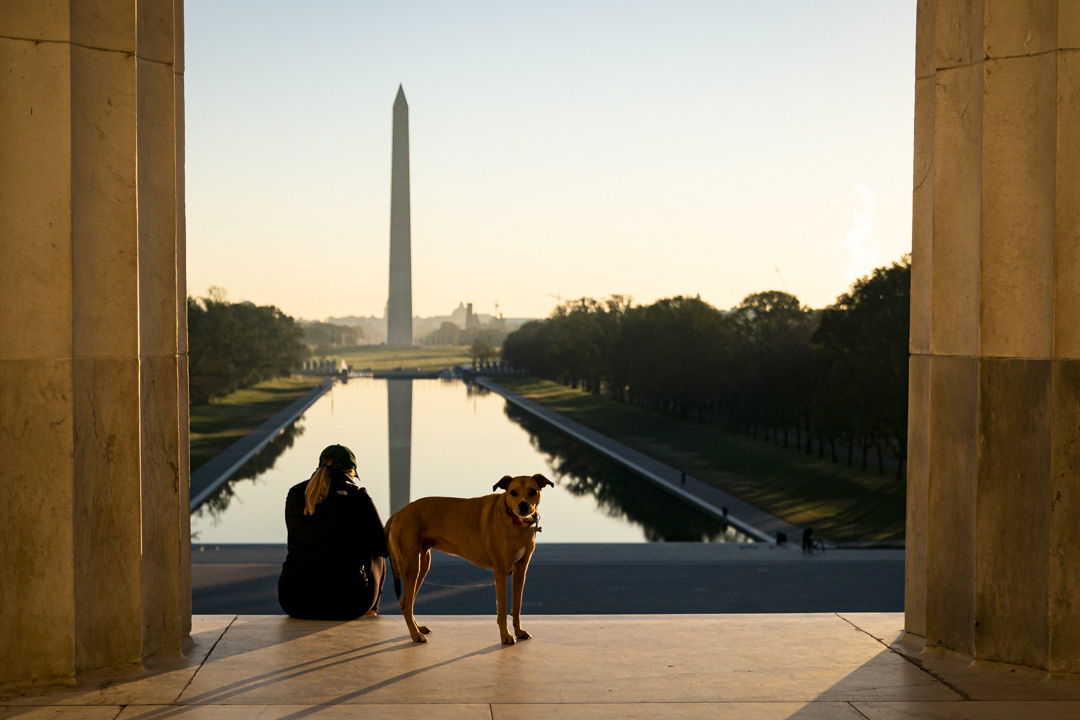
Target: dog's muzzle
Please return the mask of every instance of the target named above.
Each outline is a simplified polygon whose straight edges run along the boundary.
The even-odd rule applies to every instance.
[[[527,514],[521,515],[517,514],[508,506],[505,508],[506,514],[516,525],[523,527],[532,527],[536,532],[540,532],[539,521],[539,512],[525,513],[532,508],[528,503],[523,502],[519,504],[519,511]]]

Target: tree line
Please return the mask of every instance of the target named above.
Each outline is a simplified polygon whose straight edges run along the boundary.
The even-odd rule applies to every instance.
[[[697,297],[671,297],[646,305],[634,305],[627,296],[614,295],[604,300],[584,298],[560,304],[549,318],[529,322],[508,336],[503,345],[504,360],[535,375],[608,396],[615,400],[698,421],[720,424],[730,430],[760,437],[851,464],[857,448],[865,470],[871,451],[877,454],[879,473],[887,450],[896,460],[896,476],[901,479],[906,455],[910,256],[861,278],[829,307],[817,311],[802,305],[796,296],[780,291],[754,292],[729,311],[721,311]]]
[[[212,287],[207,297],[187,299],[188,319],[188,346],[190,399],[191,405],[204,404],[215,398],[268,379],[291,374],[310,353],[303,341],[303,330],[294,319],[273,306],[257,306],[249,302],[233,303],[227,302],[223,291]]]
[[[355,346],[361,344],[366,338],[366,333],[362,327],[341,325],[327,322],[315,321],[304,321],[299,324],[303,331],[303,342],[312,348],[315,355],[321,356],[328,355],[334,348]]]

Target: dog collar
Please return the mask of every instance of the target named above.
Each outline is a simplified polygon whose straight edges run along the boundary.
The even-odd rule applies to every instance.
[[[537,533],[542,531],[538,524],[539,520],[539,514],[534,512],[532,521],[526,521],[522,519],[517,515],[511,511],[509,507],[504,506],[507,516],[510,517],[514,524],[520,527],[531,527],[536,526],[533,528]]]

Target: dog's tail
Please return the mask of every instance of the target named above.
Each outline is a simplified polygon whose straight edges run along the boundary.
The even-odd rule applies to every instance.
[[[391,542],[391,524],[393,520],[393,516],[391,516],[386,523],[384,530],[385,540],[387,546],[396,597],[400,600],[401,596],[401,582],[398,567],[398,562],[394,555],[393,545]]]

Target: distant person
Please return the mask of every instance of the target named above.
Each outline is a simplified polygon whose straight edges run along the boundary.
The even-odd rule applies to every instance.
[[[802,551],[805,553],[813,551],[816,545],[816,540],[814,536],[814,532],[812,528],[804,528],[802,536]]]
[[[301,619],[348,620],[377,614],[382,591],[387,551],[381,518],[366,490],[357,482],[355,455],[344,445],[331,445],[322,451],[317,468],[309,480],[293,486],[287,494],[285,513],[288,536],[288,551],[278,583],[279,604],[288,615]]]

